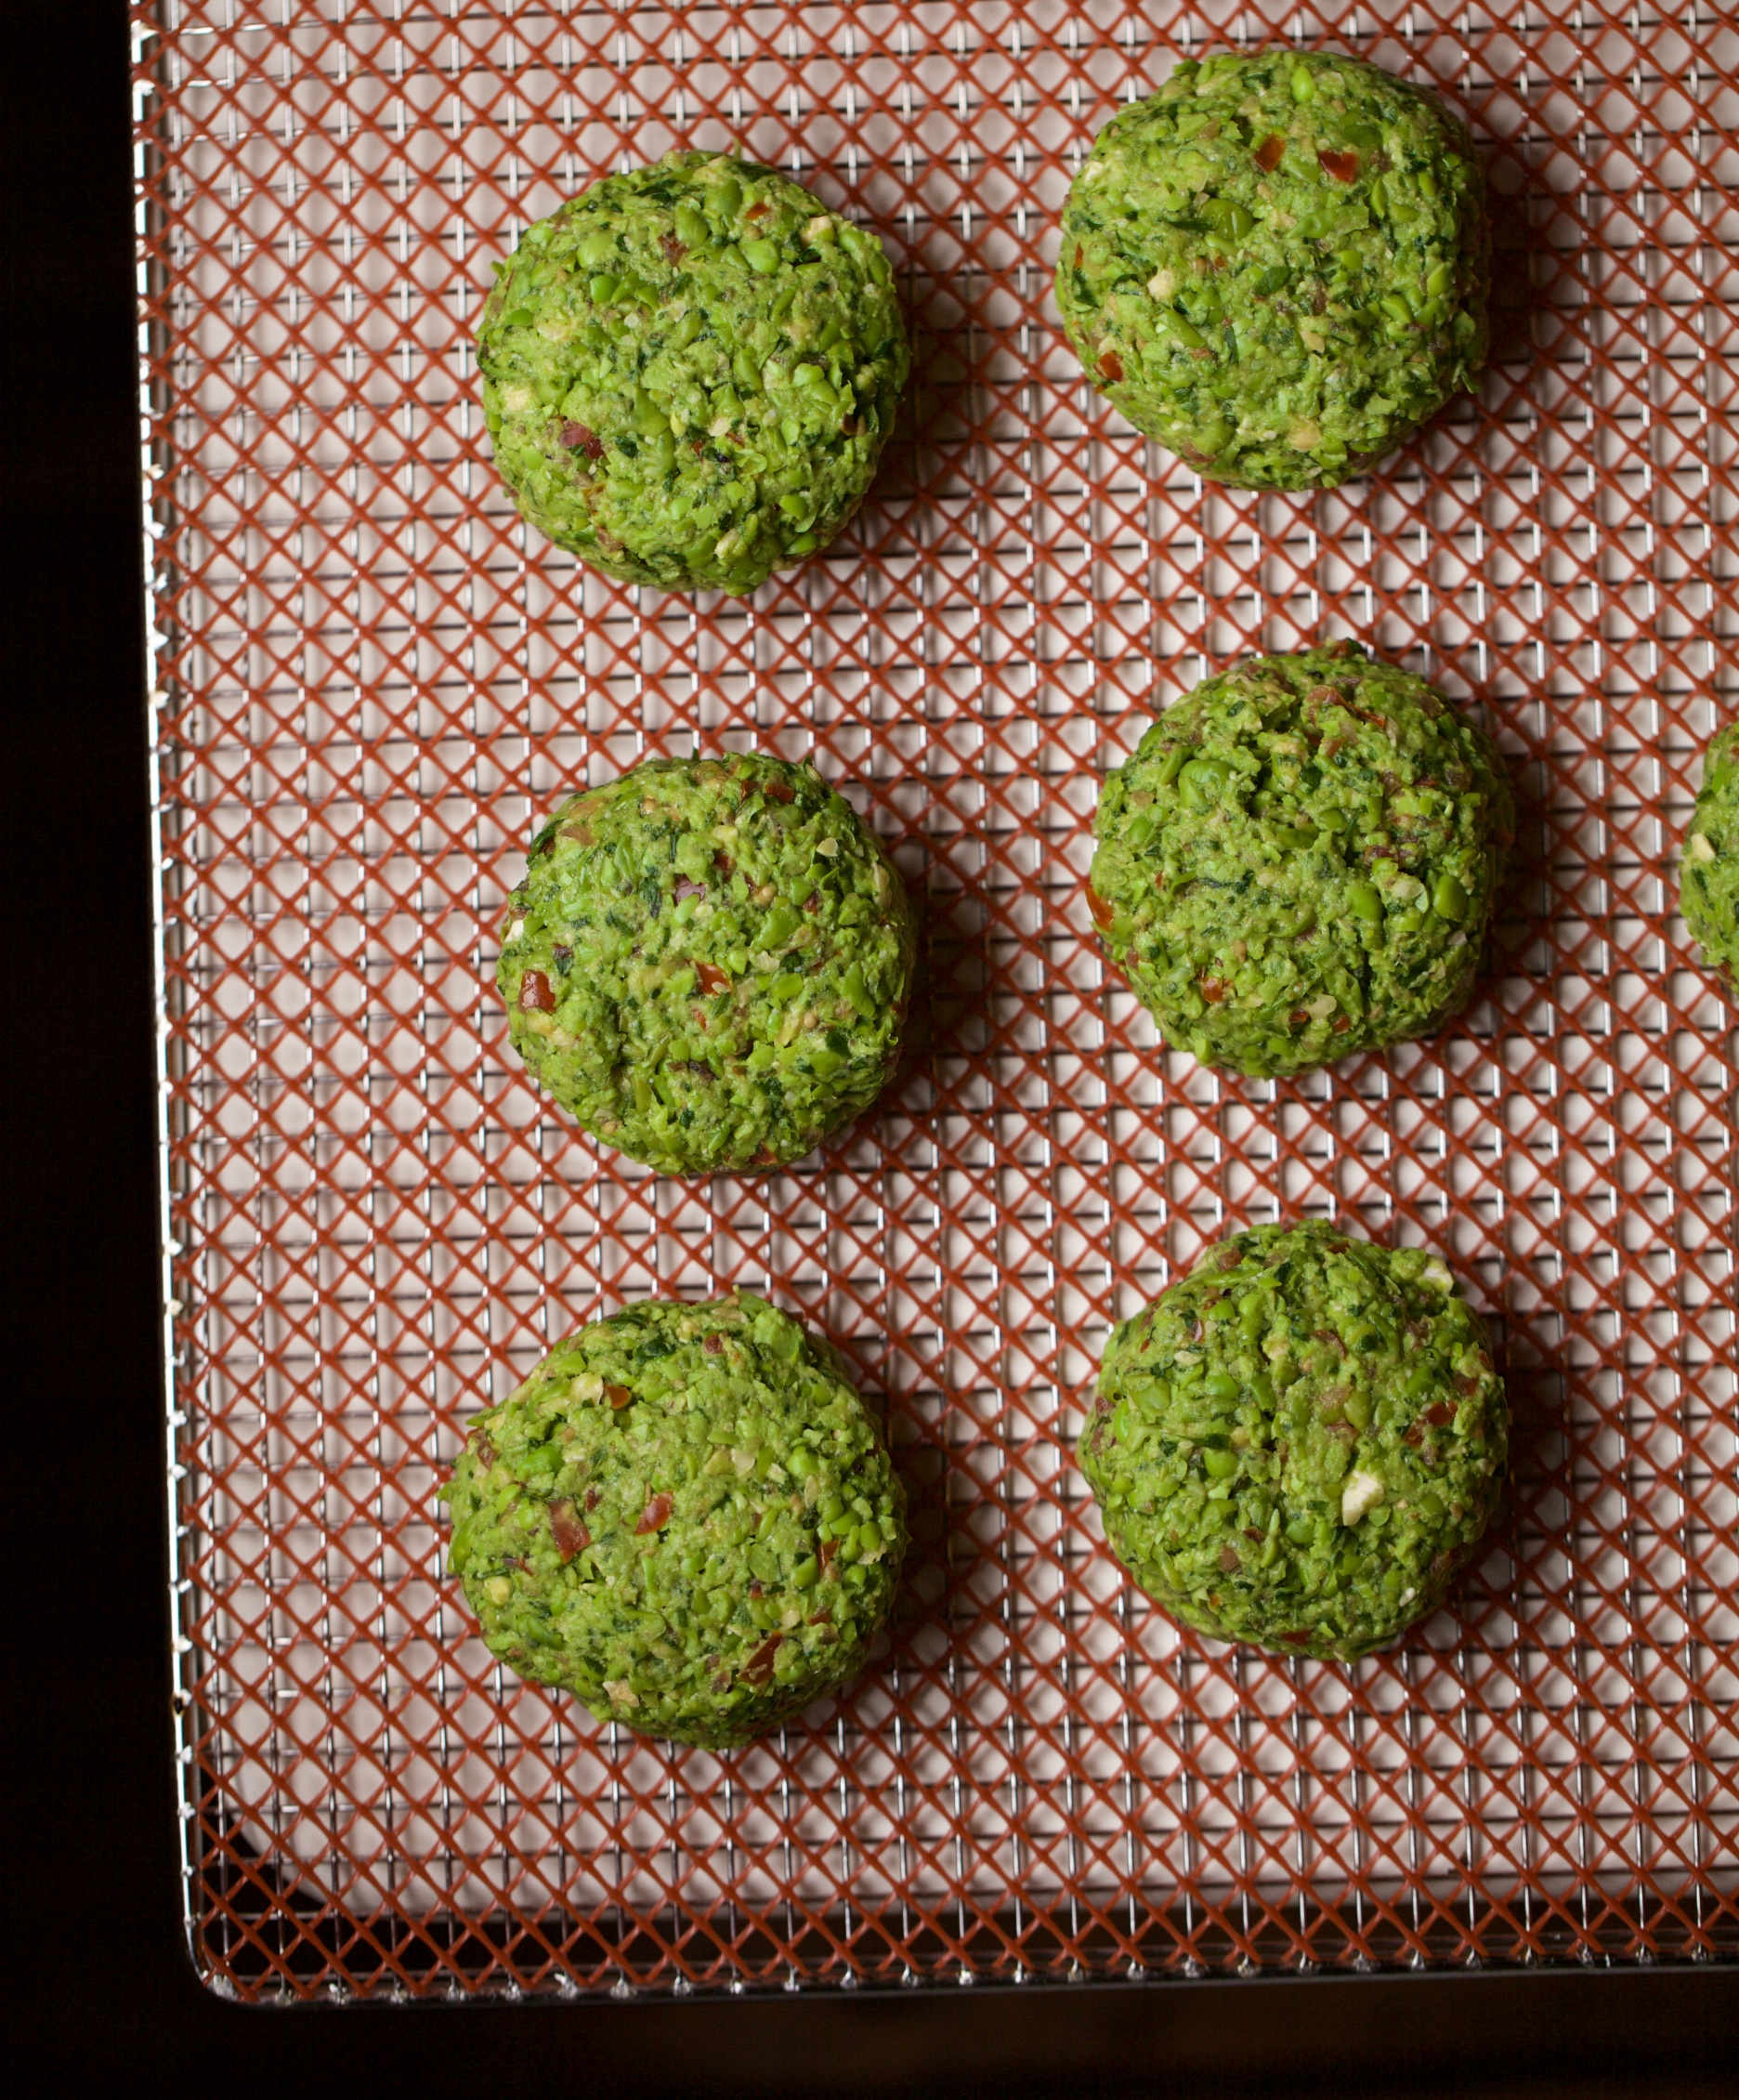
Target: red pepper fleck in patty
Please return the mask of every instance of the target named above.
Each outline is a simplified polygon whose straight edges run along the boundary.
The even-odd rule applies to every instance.
[[[717,965],[705,962],[698,962],[694,965],[700,990],[710,995],[728,989],[730,982],[729,974]]]
[[[580,1520],[570,1501],[563,1499],[553,1502],[550,1506],[551,1528],[561,1563],[565,1565],[591,1543],[587,1526]]]
[[[1357,152],[1334,149],[1318,149],[1317,158],[1325,172],[1333,178],[1343,183],[1351,183],[1358,174],[1359,162]]]
[[[630,1388],[621,1385],[606,1383],[603,1387],[603,1396],[613,1409],[619,1410],[628,1405],[633,1398]]]
[[[1101,353],[1098,361],[1100,374],[1109,383],[1120,382],[1124,377],[1124,369],[1116,350],[1106,349]]]
[[[791,804],[795,800],[794,792],[789,783],[779,779],[774,778],[766,781],[763,785],[763,791],[766,798],[783,804]]]
[[[742,1681],[758,1686],[765,1686],[772,1676],[775,1654],[785,1637],[782,1633],[775,1632],[769,1635],[752,1654],[743,1664],[739,1673]]]
[[[1114,917],[1113,908],[1102,899],[1089,883],[1085,890],[1086,898],[1091,914],[1096,925],[1103,929],[1108,928]]]
[[[519,1009],[523,1012],[555,1013],[556,1002],[548,978],[542,971],[527,970],[522,977],[517,1002]]]
[[[1423,1411],[1423,1418],[1426,1423],[1438,1427],[1445,1426],[1455,1422],[1456,1409],[1447,1403],[1439,1403]]]
[[[654,1495],[647,1503],[634,1529],[634,1536],[649,1535],[660,1529],[669,1520],[673,1505],[673,1497],[667,1491]]]
[[[1278,164],[1283,156],[1285,149],[1285,139],[1281,134],[1269,134],[1257,148],[1254,156],[1258,165],[1265,172],[1272,172]]]
[[[1225,981],[1216,977],[1207,977],[1198,980],[1202,997],[1210,1004],[1217,1004],[1223,1002],[1230,988]]]
[[[568,449],[580,452],[587,459],[595,460],[603,455],[605,448],[602,439],[588,427],[577,421],[568,421],[562,426],[561,443]]]
[[[705,1338],[703,1347],[706,1353],[714,1354],[722,1354],[724,1346],[722,1337],[714,1332]]]

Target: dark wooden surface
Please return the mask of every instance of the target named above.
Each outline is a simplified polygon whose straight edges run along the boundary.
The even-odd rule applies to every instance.
[[[150,954],[125,9],[117,0],[57,0],[7,13],[5,448],[7,459],[7,837],[12,861],[7,1146],[12,1374],[7,1464],[10,1678],[7,1888],[14,2032],[47,2041],[59,2070],[49,2091],[145,2090],[174,2076],[194,2092],[308,2092],[311,2076],[442,2093],[494,2083],[515,2091],[755,2093],[1401,2092],[1700,2095],[1730,2093],[1739,2014],[1733,1972],[1422,1977],[727,2004],[287,2013],[242,2012],[202,1993],[180,1945],[169,1731],[152,1150]]]

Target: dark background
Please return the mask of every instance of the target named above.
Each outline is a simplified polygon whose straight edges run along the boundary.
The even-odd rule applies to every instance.
[[[6,1444],[7,1631],[29,1643],[10,1667],[7,1980],[18,2031],[53,2050],[50,2091],[144,2090],[172,2075],[219,2092],[303,2090],[324,2070],[443,2093],[477,2087],[729,2093],[1374,2092],[1712,2095],[1734,2091],[1739,1974],[1689,1970],[1294,1981],[710,2004],[268,2012],[219,2004],[197,1986],[179,1937],[171,1760],[156,1295],[150,919],[126,13],[120,0],[7,0],[5,389],[0,397],[11,556],[5,569],[8,880],[7,1200],[15,1373]]]

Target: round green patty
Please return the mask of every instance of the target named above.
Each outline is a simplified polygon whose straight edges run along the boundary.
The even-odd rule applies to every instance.
[[[1175,1618],[1202,1632],[1288,1653],[1351,1659],[1386,1643],[1437,1606],[1497,1507],[1507,1455],[1508,1409],[1481,1327],[1443,1262],[1418,1248],[1391,1251],[1312,1225],[1261,1227],[1227,1238],[1141,1314],[1116,1328],[1104,1354],[1095,1402],[1079,1438],[1079,1460],[1103,1513],[1108,1542],[1139,1585]]]
[[[643,1162],[677,1174],[782,1163],[801,1157],[870,1105],[896,1068],[916,950],[915,916],[903,885],[870,830],[810,768],[754,754],[713,760],[647,761],[608,785],[573,795],[536,835],[524,879],[512,895],[496,976],[514,1045],[537,1081],[590,1132]]]
[[[492,1652],[522,1676],[570,1691],[599,1718],[619,1720],[643,1734],[716,1748],[745,1742],[856,1677],[892,1600],[907,1540],[904,1494],[879,1429],[829,1345],[761,1299],[745,1293],[707,1304],[643,1303],[585,1328],[558,1345],[506,1403],[477,1417],[446,1493],[453,1526],[449,1555]]]
[[[1686,844],[1680,873],[1680,901],[1687,927],[1699,944],[1709,968],[1726,971],[1739,985],[1739,718],[1717,731],[1706,755],[1702,782]]]
[[[486,414],[499,471],[528,519],[553,541],[614,578],[673,589],[712,586],[740,595],[828,543],[868,490],[909,369],[909,349],[888,264],[879,243],[778,173],[726,155],[679,151],[651,166],[607,177],[526,232],[486,302],[477,345]]]
[[[1495,746],[1423,680],[1343,642],[1287,656],[1254,659],[1208,679],[1157,718],[1130,759],[1107,777],[1098,810],[1088,901],[1108,953],[1155,1016],[1163,1037],[1208,1064],[1249,1075],[1286,1075],[1428,1032],[1466,1003],[1513,824],[1511,791]]]
[[[1484,178],[1465,126],[1431,94],[1357,59],[1283,49],[1181,62],[1158,95],[1123,109],[1102,129],[1065,205],[1056,291],[1066,327],[1092,383],[1133,423],[1213,479],[1247,488],[1331,487],[1367,468],[1471,380],[1486,358],[1489,243]]]

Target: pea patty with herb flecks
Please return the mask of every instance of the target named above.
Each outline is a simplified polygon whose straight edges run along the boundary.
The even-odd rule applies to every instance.
[[[1092,381],[1131,422],[1213,479],[1248,488],[1295,490],[1335,485],[1366,469],[1473,379],[1486,358],[1489,239],[1484,177],[1465,127],[1431,94],[1357,59],[1283,48],[1181,62],[1157,96],[1120,110],[1101,131],[1064,207],[1056,291],[1066,330]]]
[[[1116,1328],[1107,1345],[1078,1452],[1115,1553],[1138,1584],[1177,1620],[1202,1632],[1288,1654],[1352,1659],[1385,1644],[1435,1608],[1484,1530],[1500,1494],[1508,1450],[1508,1405],[1480,1324],[1443,1262],[1421,1249],[1387,1250],[1314,1224],[1259,1227],[1224,1240],[1142,1313]]]
[[[1680,870],[1681,907],[1688,929],[1698,942],[1708,967],[1723,971],[1739,987],[1739,719],[1717,731],[1706,755],[1702,781]]]
[[[571,796],[536,834],[525,876],[511,895],[496,976],[514,1045],[537,1081],[591,1133],[632,1157],[676,1175],[779,1164],[800,1158],[867,1109],[895,1071],[916,954],[916,921],[904,886],[871,831],[811,767],[740,753],[718,759],[646,762],[609,784]]]
[[[728,155],[678,151],[653,165],[608,177],[528,230],[486,302],[477,344],[486,418],[499,471],[528,519],[556,544],[613,578],[676,590],[711,586],[739,595],[828,544],[868,490],[909,367],[907,336],[881,243],[783,175]]]
[[[558,1345],[505,1403],[476,1417],[446,1492],[453,1528],[448,1555],[493,1652],[522,1676],[571,1692],[597,1716],[650,1736],[724,1749],[764,1732],[855,1678],[891,1605],[907,1541],[904,1493],[879,1428],[829,1345],[759,1297],[743,1293],[709,1303],[643,1303],[586,1327]]]
[[[1254,659],[1208,679],[1157,718],[1130,759],[1107,777],[1097,814],[1088,901],[1107,952],[1156,1017],[1164,1039],[1214,1067],[1254,1076],[1288,1075],[1429,1032],[1467,1001],[1513,825],[1512,794],[1490,739],[1422,680],[1343,641],[1292,655]]]

